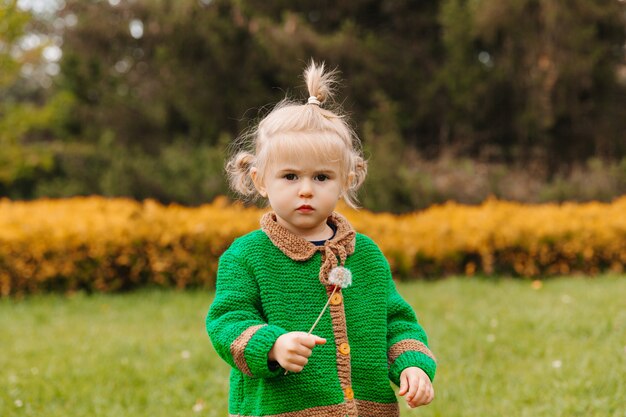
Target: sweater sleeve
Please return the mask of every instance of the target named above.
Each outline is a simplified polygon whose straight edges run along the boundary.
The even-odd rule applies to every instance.
[[[266,378],[280,375],[281,369],[268,363],[268,354],[278,337],[288,332],[277,326],[267,324],[263,316],[262,311],[258,285],[249,270],[238,257],[227,250],[220,259],[218,268],[215,298],[209,310],[206,320],[206,328],[213,345],[219,356],[233,367],[251,377]]]
[[[387,351],[389,367],[389,378],[396,385],[400,386],[400,375],[405,368],[412,367],[420,368],[433,380],[435,375],[436,367],[435,357],[428,347],[428,339],[426,333],[419,323],[413,309],[401,296],[397,291],[395,284],[392,279],[388,264],[385,259],[388,279],[387,298]]]

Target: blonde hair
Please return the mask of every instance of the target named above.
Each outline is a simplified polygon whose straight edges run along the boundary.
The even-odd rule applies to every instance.
[[[268,166],[280,158],[288,157],[300,159],[314,157],[320,160],[331,162],[339,162],[342,192],[341,196],[350,207],[357,207],[356,192],[363,182],[367,173],[367,164],[363,157],[359,139],[338,108],[333,111],[321,107],[325,104],[332,101],[337,71],[325,71],[324,63],[317,64],[312,60],[303,73],[310,97],[315,97],[320,104],[314,104],[316,100],[309,104],[298,103],[286,98],[276,105],[273,110],[262,119],[258,125],[240,136],[235,142],[233,155],[225,165],[231,188],[246,199],[254,200],[260,196],[253,183],[250,169],[256,168],[258,181],[262,183]]]

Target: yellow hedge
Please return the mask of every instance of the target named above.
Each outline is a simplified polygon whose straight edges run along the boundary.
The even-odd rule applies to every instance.
[[[181,288],[192,286],[213,287],[218,257],[234,238],[256,228],[263,210],[228,204],[224,198],[193,209],[176,205],[164,206],[153,201],[136,202],[131,200],[90,197],[26,202],[0,201],[0,292],[3,296],[52,290],[116,291],[151,284]],[[592,274],[608,270],[622,273],[626,260],[626,196],[609,204],[597,203],[529,206],[489,199],[480,206],[465,206],[453,203],[432,207],[425,211],[399,216],[340,208],[357,230],[372,237],[385,253],[398,277],[426,277],[457,273],[468,274],[507,274],[532,277],[546,275],[578,273]]]

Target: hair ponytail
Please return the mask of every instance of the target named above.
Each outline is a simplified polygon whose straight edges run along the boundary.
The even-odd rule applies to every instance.
[[[346,204],[353,208],[358,208],[357,191],[363,183],[367,174],[367,162],[360,156],[354,153],[352,155],[353,169],[350,182],[345,188],[342,196]]]
[[[304,77],[310,97],[315,97],[321,104],[332,99],[337,81],[338,70],[333,70],[325,72],[325,63],[316,64],[312,59],[310,63],[304,72]]]
[[[358,189],[363,183],[367,174],[367,162],[363,158],[359,156],[355,156],[355,168],[354,172],[355,176],[353,183],[349,185],[351,189]]]
[[[226,170],[231,188],[246,198],[256,194],[256,190],[250,174],[250,170],[254,164],[256,158],[252,153],[245,151],[240,151],[226,164]]]

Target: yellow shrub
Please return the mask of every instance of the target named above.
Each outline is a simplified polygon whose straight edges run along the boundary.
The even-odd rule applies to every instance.
[[[7,295],[51,290],[68,291],[111,291],[128,289],[148,284],[181,288],[192,286],[213,287],[218,257],[235,238],[257,228],[263,211],[228,203],[224,198],[196,208],[162,205],[150,200],[138,202],[132,200],[89,197],[27,202],[0,201],[0,294]],[[580,273],[595,273],[606,270],[621,272],[626,261],[626,196],[610,204],[597,203],[529,206],[490,199],[478,207],[449,203],[406,215],[375,214],[364,210],[355,211],[343,206],[338,209],[347,216],[356,230],[373,238],[387,256],[397,277],[438,276],[452,273],[473,274],[506,274],[529,276]]]

